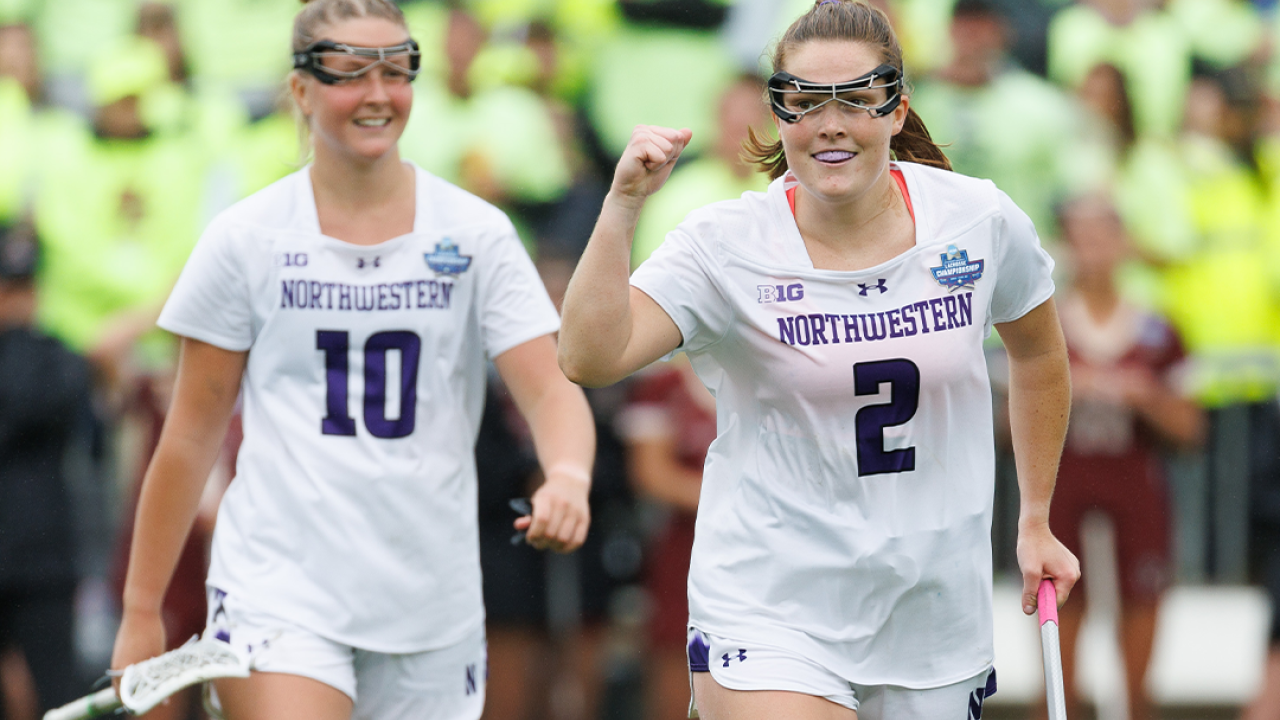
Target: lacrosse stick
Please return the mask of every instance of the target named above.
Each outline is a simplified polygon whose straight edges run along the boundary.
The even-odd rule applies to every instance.
[[[1055,587],[1051,579],[1045,578],[1040,584],[1037,600],[1045,678],[1046,697],[1050,720],[1066,720],[1064,684],[1060,647],[1057,598]]]
[[[109,687],[48,712],[44,716],[44,720],[82,720],[111,712],[121,707],[136,715],[144,714],[173,694],[191,685],[217,678],[230,677],[248,677],[250,670],[250,659],[247,653],[239,651],[228,643],[215,640],[199,640],[194,638],[181,647],[153,658],[128,666],[122,673],[119,696],[114,689]]]

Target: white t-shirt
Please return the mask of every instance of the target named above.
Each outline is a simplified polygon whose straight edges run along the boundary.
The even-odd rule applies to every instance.
[[[331,640],[378,652],[407,653],[448,646],[483,623],[473,448],[483,406],[486,360],[524,342],[558,330],[558,316],[510,222],[499,209],[417,168],[414,232],[373,246],[359,246],[321,235],[308,168],[287,177],[234,206],[215,219],[196,246],[160,318],[161,328],[230,350],[249,351],[242,387],[244,436],[235,479],[221,503],[208,583]]]
[[[909,163],[900,163],[914,208],[917,245],[889,262],[856,273],[813,269],[784,192],[795,180],[786,175],[761,192],[694,211],[632,276],[631,283],[654,299],[676,323],[693,366],[717,400],[718,436],[707,454],[689,585],[691,624],[714,635],[793,650],[856,683],[930,688],[972,677],[993,663],[990,536],[994,470],[992,407],[982,342],[994,323],[1016,320],[1052,296],[1051,263],[1026,215],[990,182]]]

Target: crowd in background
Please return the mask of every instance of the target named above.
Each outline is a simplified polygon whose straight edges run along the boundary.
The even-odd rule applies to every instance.
[[[0,718],[23,718],[84,688],[45,685],[46,667],[68,658],[20,655],[18,606],[50,606],[45,631],[67,635],[77,626],[82,666],[99,672],[107,661],[91,620],[109,615],[135,490],[163,421],[177,345],[153,324],[196,239],[214,214],[307,162],[284,86],[296,0],[0,0],[0,363],[52,372],[59,382],[0,372],[0,696]],[[1280,382],[1280,7],[1272,0],[881,0],[902,37],[912,102],[959,172],[993,180],[1030,215],[1068,288],[1079,244],[1070,234],[1114,231],[1116,290],[1127,306],[1164,318],[1178,339],[1180,361],[1161,367],[1160,384],[1205,412],[1206,427],[1173,437],[1199,460],[1193,513],[1173,498],[1174,580],[1239,582],[1246,559],[1253,577],[1280,587],[1280,426],[1274,404]],[[507,210],[557,300],[592,227],[617,158],[637,122],[691,128],[694,138],[667,187],[651,201],[637,231],[634,262],[641,262],[689,210],[765,187],[768,179],[739,157],[747,131],[772,132],[763,92],[765,48],[812,0],[405,0],[401,5],[423,53],[411,117],[399,147],[405,158]],[[481,512],[492,673],[487,718],[677,717],[682,689],[683,585],[701,462],[715,419],[704,390],[677,364],[619,387],[590,392],[601,443],[593,493],[593,537],[574,557],[545,556],[510,544],[510,500],[538,481],[524,430],[494,382],[480,440]],[[203,627],[203,553],[220,489],[233,480],[234,432],[172,591],[170,637],[179,642]],[[1221,531],[1233,506],[1253,528],[1238,562]],[[603,691],[635,677],[652,709],[642,714]],[[10,460],[48,434],[38,470]],[[74,363],[31,338],[52,337],[84,360]],[[66,391],[35,398],[22,382]]]

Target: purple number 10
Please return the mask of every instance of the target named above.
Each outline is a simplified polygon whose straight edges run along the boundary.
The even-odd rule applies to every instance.
[[[913,417],[918,407],[920,377],[918,367],[911,361],[903,358],[870,362],[858,363],[853,366],[855,395],[879,395],[881,383],[889,383],[889,403],[868,405],[859,410],[855,417],[858,475],[862,476],[911,471],[915,469],[915,447],[885,451],[884,446],[884,428],[904,424]]]
[[[398,438],[410,435],[414,431],[416,415],[416,387],[421,345],[421,339],[411,331],[383,331],[369,337],[364,346],[364,392],[363,413],[365,425],[371,435],[380,438]],[[316,340],[316,348],[324,352],[326,373],[326,414],[321,423],[322,434],[356,436],[356,422],[348,413],[349,335],[347,331],[318,330]],[[387,388],[386,359],[389,350],[398,350],[401,355],[400,386],[400,409],[397,418],[388,419],[386,415],[386,392]]]

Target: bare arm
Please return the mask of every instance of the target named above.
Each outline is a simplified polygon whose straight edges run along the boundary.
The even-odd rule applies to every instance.
[[[516,521],[516,528],[527,530],[527,540],[536,547],[571,553],[585,541],[590,521],[588,500],[596,442],[594,420],[582,390],[568,381],[557,365],[555,341],[547,334],[521,344],[499,355],[494,361],[518,408],[530,426],[536,452],[545,480],[532,497],[533,515]]]
[[[159,612],[180,553],[195,517],[204,485],[216,459],[236,401],[247,356],[245,352],[232,352],[190,338],[183,340],[172,402],[156,450],[144,478],[136,516],[123,599],[123,614],[111,666],[117,669],[162,652],[164,641]]]
[[[1194,402],[1180,395],[1149,371],[1143,370],[1134,373],[1128,378],[1124,388],[1125,399],[1137,412],[1143,421],[1164,441],[1174,445],[1188,448],[1197,446],[1203,441],[1206,429],[1203,410]]]
[[[1049,525],[1049,509],[1070,412],[1070,380],[1067,353],[1054,303],[1051,298],[1018,320],[997,326],[1009,357],[1009,418],[1021,499],[1020,506],[1017,553],[1024,583],[1022,606],[1026,614],[1035,613],[1037,591],[1041,579],[1046,577],[1054,579],[1059,604],[1064,603],[1080,574],[1078,560],[1052,535]]]
[[[676,324],[651,298],[629,285],[631,243],[644,200],[663,185],[690,136],[689,131],[650,126],[638,126],[623,154],[591,238],[566,291],[559,343],[559,362],[567,377],[577,383],[595,387],[614,383],[677,348],[682,338]]]

